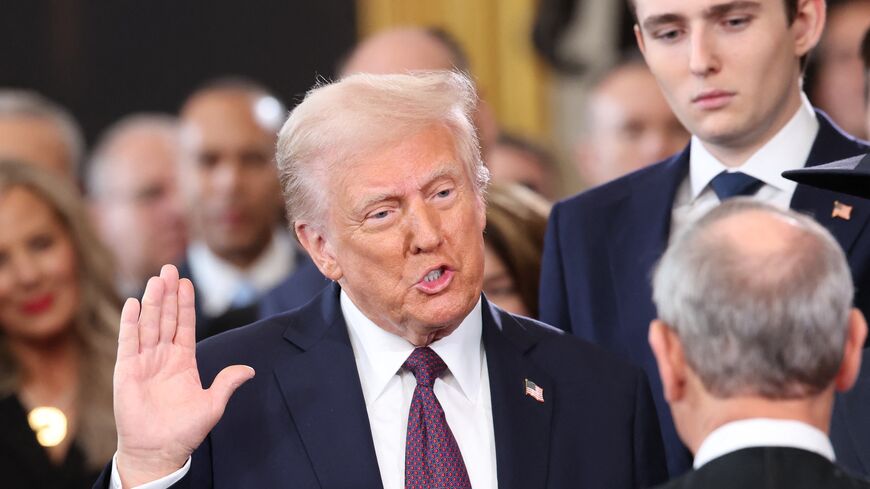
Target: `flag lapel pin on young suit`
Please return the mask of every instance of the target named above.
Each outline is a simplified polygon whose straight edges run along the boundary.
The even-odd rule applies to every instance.
[[[543,392],[543,388],[539,386],[529,379],[524,379],[524,393],[542,404],[544,401]]]

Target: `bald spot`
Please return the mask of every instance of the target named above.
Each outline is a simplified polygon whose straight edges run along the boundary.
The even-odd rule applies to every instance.
[[[705,239],[712,242],[719,242],[742,258],[745,263],[774,263],[781,264],[783,259],[791,257],[798,261],[807,253],[811,253],[814,248],[811,243],[814,241],[809,234],[800,227],[796,221],[758,210],[749,210],[725,218],[711,226],[706,233]],[[764,267],[764,272],[774,271],[775,267]],[[790,270],[778,270],[787,274]]]

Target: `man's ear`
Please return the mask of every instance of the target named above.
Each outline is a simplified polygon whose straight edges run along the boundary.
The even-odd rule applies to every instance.
[[[294,229],[299,241],[316,265],[322,274],[333,281],[337,281],[341,279],[343,274],[339,265],[335,257],[335,252],[326,237],[319,227],[315,227],[305,221],[298,221],[294,223]]]
[[[645,56],[645,45],[642,31],[639,25],[635,23],[633,29],[638,47],[642,55]]]
[[[849,317],[849,321],[841,366],[835,378],[835,386],[838,391],[842,392],[850,389],[856,381],[860,370],[865,340],[867,336],[867,323],[862,313],[857,309],[853,308]]]
[[[656,360],[663,386],[664,396],[669,404],[680,401],[686,394],[687,370],[682,343],[674,331],[663,321],[656,319],[651,322],[648,334],[648,339]]]
[[[826,19],[826,4],[825,0],[798,0],[798,8],[791,29],[794,36],[795,48],[795,55],[801,57],[805,55],[818,44],[824,30]]]

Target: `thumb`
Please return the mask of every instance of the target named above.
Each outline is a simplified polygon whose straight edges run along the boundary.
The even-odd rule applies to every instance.
[[[222,413],[231,396],[239,386],[254,377],[255,373],[254,369],[248,366],[242,365],[234,365],[224,368],[217,376],[208,391],[212,394],[213,405]]]

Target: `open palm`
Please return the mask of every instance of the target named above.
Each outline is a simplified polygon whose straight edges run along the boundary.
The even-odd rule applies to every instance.
[[[140,306],[136,299],[128,299],[122,311],[117,360],[114,375],[114,408],[118,434],[118,471],[126,488],[165,476],[180,468],[217,422],[234,390],[254,375],[253,368],[239,365],[230,366],[221,371],[209,389],[203,389],[197,368],[195,354],[195,318],[193,286],[188,279],[179,279],[176,267],[165,265],[160,275],[149,280]]]

